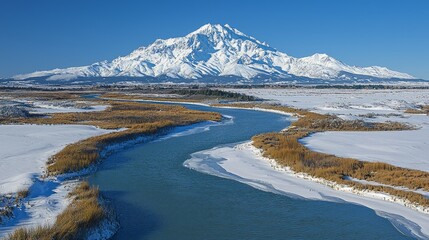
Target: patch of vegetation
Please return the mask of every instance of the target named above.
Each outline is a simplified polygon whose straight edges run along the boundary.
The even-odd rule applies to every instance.
[[[0,225],[3,222],[2,218],[9,218],[13,216],[13,207],[9,206],[11,205],[7,205],[5,206],[0,208]]]
[[[220,98],[237,101],[253,101],[260,100],[256,98],[256,97],[239,93],[229,92],[227,91],[217,90],[206,88],[208,89],[183,89],[175,90],[171,91],[171,93],[176,94],[187,96],[204,96]]]
[[[13,217],[13,210],[16,208],[22,207],[23,201],[28,195],[29,193],[28,189],[24,189],[12,194],[0,195],[0,224],[2,223],[4,219],[7,219]]]
[[[255,101],[259,100],[258,98],[244,94],[225,91],[207,88],[198,88],[194,89],[190,88],[180,89],[163,90],[158,93],[156,92],[151,93],[151,92],[144,94],[140,93],[126,94],[120,92],[112,93],[106,93],[100,96],[101,98],[110,99],[120,99],[141,100],[162,101],[166,101],[195,102],[199,102],[215,100],[240,101]]]
[[[20,228],[10,235],[5,239],[12,240],[64,240],[83,239],[88,230],[98,225],[105,215],[105,211],[99,202],[99,189],[92,187],[91,188],[87,182],[83,182],[72,191],[69,196],[72,200],[71,204],[61,214],[57,216],[56,222],[51,226],[40,226],[32,229]]]
[[[408,109],[404,112],[406,113],[413,114],[424,114],[429,115],[429,105],[426,105],[422,106],[417,107],[419,108]]]
[[[43,101],[48,100],[67,100],[76,99],[80,98],[81,93],[72,91],[33,91],[17,90],[15,91],[9,91],[1,92],[1,96],[3,97],[20,98],[31,98]]]
[[[21,199],[26,198],[29,194],[29,190],[27,189],[23,189],[25,190],[20,190],[17,194],[17,199]]]
[[[30,115],[30,114],[27,110],[22,108],[18,106],[0,106],[0,118],[17,118],[21,117],[22,118],[29,117]]]

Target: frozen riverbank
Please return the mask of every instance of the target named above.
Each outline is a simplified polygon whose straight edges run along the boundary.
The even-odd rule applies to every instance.
[[[18,227],[32,227],[40,225],[52,224],[55,220],[57,215],[63,211],[69,203],[67,196],[70,191],[75,185],[76,181],[60,181],[54,178],[46,179],[40,178],[44,173],[47,162],[51,156],[58,152],[67,145],[93,136],[109,133],[111,131],[97,128],[93,126],[79,125],[0,125],[0,195],[8,195],[23,190],[29,189],[29,194],[25,199],[23,204],[13,210],[13,215],[12,219],[2,219],[5,221],[0,227],[0,237],[5,236]]]

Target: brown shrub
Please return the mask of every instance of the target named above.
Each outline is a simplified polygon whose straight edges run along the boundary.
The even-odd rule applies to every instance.
[[[425,106],[421,106],[417,108],[408,109],[404,112],[406,113],[413,114],[424,114],[429,115],[429,105],[423,105]]]

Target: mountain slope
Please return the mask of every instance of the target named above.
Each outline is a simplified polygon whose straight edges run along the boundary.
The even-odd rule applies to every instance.
[[[299,77],[328,80],[342,79],[373,78],[389,79],[393,78],[406,79],[415,79],[411,75],[390,70],[386,68],[376,66],[363,68],[347,65],[325,54],[315,54],[311,56],[302,58],[294,58],[271,47],[227,25],[207,24],[197,30],[183,37],[162,40],[158,40],[146,47],[141,47],[126,56],[117,58],[110,62],[104,61],[87,66],[36,72],[15,76],[14,79],[21,80],[35,78],[45,78],[49,80],[66,80],[89,77],[162,77],[188,79],[203,79],[209,76],[234,76],[241,79],[251,79],[257,77],[283,79],[291,79]]]

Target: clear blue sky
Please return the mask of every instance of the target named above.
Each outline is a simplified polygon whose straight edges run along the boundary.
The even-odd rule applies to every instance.
[[[57,68],[86,65],[101,60],[111,60],[118,56],[126,55],[137,47],[149,44],[158,38],[180,37],[207,23],[227,23],[243,32],[269,44],[273,47],[295,57],[301,57],[317,53],[326,53],[348,64],[360,66],[378,65],[409,73],[420,78],[429,79],[429,0],[339,0],[249,1],[220,0],[212,1],[165,1],[161,0],[141,1],[119,0],[115,1],[103,0],[75,0],[71,1],[59,0],[1,0],[0,5],[0,76],[5,77],[20,73]]]

